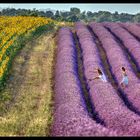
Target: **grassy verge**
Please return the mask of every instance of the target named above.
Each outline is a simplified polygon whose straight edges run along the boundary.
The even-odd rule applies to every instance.
[[[7,83],[5,87],[1,92],[0,113],[1,113],[0,122],[0,135],[3,136],[21,136],[19,135],[28,136],[49,136],[49,130],[51,123],[53,119],[52,115],[53,99],[52,100],[53,92],[53,75],[54,57],[56,48],[54,39],[52,37],[53,35],[49,32],[44,32],[44,34],[39,34],[42,36],[30,39],[30,41],[24,40],[23,43],[23,48],[14,59],[12,66],[9,72],[10,76]]]

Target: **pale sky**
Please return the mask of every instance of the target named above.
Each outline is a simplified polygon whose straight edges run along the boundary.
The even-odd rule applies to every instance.
[[[90,11],[94,12],[103,11],[108,11],[112,13],[114,13],[116,11],[119,13],[126,13],[133,14],[140,13],[140,4],[138,3],[134,4],[136,3],[131,4],[133,3],[120,3],[114,4],[108,3],[110,4],[106,3],[96,4],[90,3],[92,4],[88,3],[87,4],[85,3],[80,4],[78,3],[60,3],[62,4],[58,3],[59,4],[55,3],[56,4],[50,3],[22,3],[24,4],[18,3],[14,3],[2,4],[1,2],[0,7],[1,8],[8,8],[6,7],[12,8],[19,9],[17,8],[26,9],[34,9],[32,8],[40,9],[44,9],[59,10],[64,11],[62,10],[69,11],[71,7],[76,7],[80,9],[82,11]]]

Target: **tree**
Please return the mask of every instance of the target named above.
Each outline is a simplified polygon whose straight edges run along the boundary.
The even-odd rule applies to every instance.
[[[46,11],[45,16],[51,18],[53,18],[54,15],[52,11]]]
[[[39,11],[39,16],[44,17],[45,17],[45,12],[43,11]]]
[[[140,22],[140,13],[138,13],[133,17],[132,21],[135,22]]]
[[[88,22],[92,21],[101,22],[106,21],[110,21],[111,20],[111,16],[110,15],[112,14],[106,11],[102,11],[91,13],[93,12],[89,11],[87,13],[87,18]]]
[[[93,13],[90,11],[88,11],[87,14],[88,18],[89,18],[93,17]]]
[[[72,15],[69,19],[70,22],[75,22],[79,21],[79,19],[76,15]]]
[[[80,15],[80,9],[78,8],[72,7],[74,8],[70,8],[70,12],[75,15]]]
[[[113,14],[107,11],[102,11],[94,12],[88,11],[87,14],[84,10],[84,12],[81,12],[79,8],[74,7],[70,8],[70,11],[66,11],[64,12],[56,10],[55,14],[50,10],[45,12],[43,11],[39,11],[34,8],[33,10],[27,9],[18,9],[10,8],[2,9],[2,11],[0,11],[0,15],[3,16],[3,15],[8,16],[40,16],[47,17],[60,21],[70,21],[74,22],[79,21],[83,21],[87,22],[94,21],[99,22],[110,21],[114,22],[118,21],[123,22],[140,22],[140,13],[135,14],[137,15],[126,14],[128,13],[123,13],[119,14],[116,10]]]
[[[61,18],[60,14],[61,13],[57,10],[54,16],[55,19],[59,20]]]
[[[67,11],[62,11],[64,12],[60,12],[60,14],[62,18],[63,21],[69,21],[69,19],[71,15],[71,13]]]
[[[112,20],[113,22],[120,21],[120,16],[116,10],[115,13],[112,14]]]
[[[31,16],[37,17],[38,15],[38,13],[36,12],[32,12],[28,15]]]
[[[84,10],[80,15],[79,19],[82,20],[86,20],[87,19],[86,16],[86,12]]]
[[[120,16],[120,21],[122,22],[126,22],[130,21],[131,22],[133,18],[133,15],[125,13],[121,13]]]

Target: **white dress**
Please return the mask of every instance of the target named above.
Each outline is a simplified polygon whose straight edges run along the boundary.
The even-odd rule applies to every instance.
[[[99,77],[103,82],[107,82],[106,76],[103,74],[104,75],[99,75]]]

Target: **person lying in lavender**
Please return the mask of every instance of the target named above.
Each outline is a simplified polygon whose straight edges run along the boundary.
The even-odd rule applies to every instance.
[[[107,82],[107,81],[105,74],[100,70],[102,69],[97,68],[97,70],[93,72],[98,72],[98,76],[92,79],[88,79],[89,81],[93,80],[98,79],[102,80],[103,82]]]
[[[122,72],[123,78],[120,84],[123,88],[127,87],[128,83],[128,77],[126,73],[126,71],[124,67],[122,67]]]

